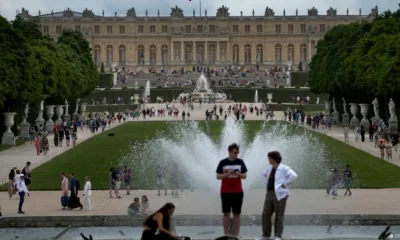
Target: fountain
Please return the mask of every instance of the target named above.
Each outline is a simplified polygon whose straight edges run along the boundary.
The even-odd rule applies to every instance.
[[[285,163],[297,171],[299,176],[295,183],[310,187],[324,187],[322,179],[325,175],[319,173],[327,171],[326,163],[322,159],[333,158],[328,155],[323,145],[318,138],[303,131],[299,134],[293,134],[290,125],[269,123],[264,124],[254,138],[249,140],[246,136],[245,124],[237,123],[233,117],[229,117],[226,121],[221,133],[220,139],[217,144],[204,130],[204,123],[188,122],[182,122],[166,123],[171,125],[167,134],[161,132],[155,137],[145,143],[133,143],[130,151],[121,161],[124,165],[135,163],[135,168],[139,167],[137,179],[141,179],[139,185],[153,187],[148,179],[148,174],[161,165],[168,169],[176,163],[185,175],[188,184],[198,189],[206,189],[217,194],[220,184],[215,177],[215,170],[220,160],[227,157],[227,147],[234,142],[240,144],[240,153],[239,157],[244,159],[249,173],[247,178],[243,183],[244,188],[264,188],[262,172],[268,165],[268,161],[266,157],[267,152],[276,150],[281,152]]]
[[[258,95],[258,91],[256,88],[254,98],[254,102],[257,103],[259,102]]]
[[[209,86],[207,79],[204,75],[203,72],[197,80],[195,90],[191,92],[192,91],[185,91],[179,95],[177,101],[182,98],[186,97],[187,99],[190,98],[194,101],[199,101],[200,99],[205,100],[211,99],[215,99],[215,102],[227,102],[228,100],[226,94],[220,90],[213,91]]]
[[[146,98],[150,97],[150,83],[148,80],[146,83],[145,89],[143,95],[143,99],[148,99]]]

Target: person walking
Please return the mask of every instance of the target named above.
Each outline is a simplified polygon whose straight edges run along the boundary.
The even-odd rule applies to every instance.
[[[85,178],[84,193],[83,191],[84,200],[83,210],[88,211],[92,210],[91,199],[91,193],[92,195],[91,188],[91,184],[90,179],[87,175]]]
[[[282,236],[283,232],[284,224],[284,216],[286,205],[287,200],[289,195],[288,186],[294,182],[297,178],[297,174],[289,167],[281,163],[282,159],[280,152],[274,151],[267,154],[270,166],[263,172],[265,184],[267,185],[267,191],[264,203],[263,211],[262,216],[262,227],[263,233],[262,240],[271,238],[272,228],[272,223],[271,219],[273,214],[275,214],[274,240],[280,240]]]
[[[233,231],[233,235],[238,236],[240,232],[240,217],[243,200],[244,196],[241,179],[247,179],[247,168],[243,160],[238,158],[239,150],[239,146],[233,142],[228,148],[228,157],[220,161],[220,162],[216,170],[216,176],[218,180],[221,180],[221,197],[223,217],[223,224],[224,234],[228,235],[229,228],[230,222],[230,217],[231,211],[233,214],[234,222]]]
[[[343,176],[344,178],[344,185],[346,190],[344,195],[347,196],[347,193],[349,197],[350,196],[352,195],[351,189],[350,191],[352,179],[352,171],[350,169],[349,165],[346,165],[346,170],[345,168]]]
[[[361,141],[364,142],[365,140],[365,129],[363,125],[361,125],[360,133],[361,137]]]
[[[31,172],[30,170],[31,162],[28,161],[26,164],[26,165],[22,170],[21,174],[25,175],[24,176],[24,180],[27,187],[28,186],[31,184]]]
[[[339,187],[341,184],[341,180],[342,180],[340,175],[337,169],[335,167],[332,171],[332,181],[333,185],[332,190],[332,198],[335,199],[337,198],[337,191]]]
[[[69,181],[65,174],[66,173],[61,173],[62,182],[61,183],[62,193],[61,202],[63,207],[62,210],[66,210],[68,205],[69,200],[68,193],[68,189]]]
[[[83,207],[78,196],[78,192],[80,185],[79,181],[75,178],[75,174],[71,172],[70,177],[70,191],[69,208],[67,209],[71,210],[78,207],[79,207],[81,211],[83,208]]]
[[[11,169],[9,174],[8,189],[9,198],[12,199],[12,198],[14,194],[15,189],[14,187],[14,183],[15,173],[16,167],[15,167]]]
[[[24,174],[20,174],[20,178],[19,179],[16,183],[16,188],[18,192],[19,198],[18,214],[22,214],[26,213],[22,211],[22,207],[25,199],[25,195],[26,193],[29,197],[29,192],[27,187],[25,183]]]

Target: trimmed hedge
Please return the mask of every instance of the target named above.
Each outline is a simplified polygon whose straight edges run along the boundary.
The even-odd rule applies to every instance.
[[[98,86],[101,88],[111,88],[113,85],[113,73],[99,73],[99,79]]]
[[[328,94],[315,94],[310,92],[309,89],[277,88],[258,88],[258,93],[259,99],[263,99],[264,103],[267,99],[267,93],[273,93],[273,97],[272,101],[276,103],[286,103],[290,102],[290,97],[295,97],[299,96],[303,98],[309,95],[311,103],[315,103],[318,96],[320,99],[320,104],[328,100]],[[105,97],[108,104],[112,104],[117,103],[118,97],[122,97],[122,102],[126,104],[130,102],[130,98],[135,94],[137,94],[141,97],[144,91],[140,89],[117,89],[119,90],[109,89],[110,90],[98,91],[94,91],[84,99],[86,102],[91,103],[93,98],[94,100],[101,102]],[[217,88],[227,94],[228,98],[231,96],[233,101],[240,102],[253,102],[256,89],[248,88]],[[162,89],[158,88],[150,89],[151,97],[151,102],[156,102],[156,97],[159,96],[164,98],[164,102],[170,101],[177,98],[182,92],[189,89],[175,88],[166,88]]]
[[[133,110],[134,110],[138,108],[138,105],[134,104],[114,104],[112,105],[87,105],[86,112],[100,113],[108,111],[109,112],[122,112],[128,109]]]
[[[267,104],[267,107],[273,108],[276,111],[284,111],[288,109],[288,108],[302,110],[305,112],[321,112],[326,111],[325,109],[325,105],[323,104],[317,104],[319,105],[313,104],[271,104]]]
[[[291,72],[291,86],[300,86],[302,87],[306,85],[307,82],[308,84],[309,78],[308,72]]]

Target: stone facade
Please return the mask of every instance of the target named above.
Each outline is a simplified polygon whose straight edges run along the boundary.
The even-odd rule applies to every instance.
[[[298,9],[295,16],[287,16],[285,10],[280,17],[271,8],[266,7],[264,16],[255,16],[253,11],[252,16],[233,16],[229,12],[229,7],[221,6],[213,16],[208,16],[206,9],[202,17],[196,15],[194,11],[192,16],[185,16],[183,11],[177,6],[171,9],[170,17],[160,16],[159,10],[155,16],[150,16],[146,10],[145,16],[137,16],[135,9],[130,7],[122,18],[117,13],[113,16],[96,15],[90,10],[86,9],[82,12],[77,12],[67,9],[61,12],[53,12],[36,16],[40,18],[43,32],[56,39],[64,29],[69,28],[82,32],[91,45],[93,53],[93,59],[99,67],[103,61],[106,67],[114,62],[121,66],[146,69],[151,66],[158,68],[190,67],[195,65],[220,66],[229,64],[250,66],[257,64],[261,67],[268,66],[286,66],[290,61],[295,68],[301,61],[304,67],[311,59],[316,50],[317,43],[333,26],[366,20],[370,22],[377,14],[378,8],[373,8],[368,15],[349,15],[348,11],[343,15],[338,15],[336,9],[330,8],[322,14],[314,7],[308,9],[306,16],[298,15]],[[28,11],[23,9],[22,14],[25,18],[32,18]]]

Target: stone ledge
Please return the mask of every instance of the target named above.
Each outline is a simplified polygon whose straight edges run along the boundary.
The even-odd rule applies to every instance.
[[[37,227],[66,227],[70,226],[77,227],[95,227],[128,226],[142,226],[145,217],[139,216],[134,217],[119,215],[101,216],[48,216],[26,217],[4,217],[0,222],[0,228],[14,228]],[[285,221],[285,225],[389,225],[400,225],[400,215],[344,215],[340,214],[334,215],[308,215],[296,214],[294,215],[286,215]],[[179,215],[174,217],[175,224],[179,226],[211,226],[222,225],[222,215]],[[249,215],[242,215],[241,225],[246,226],[257,225],[261,225],[261,216]]]

